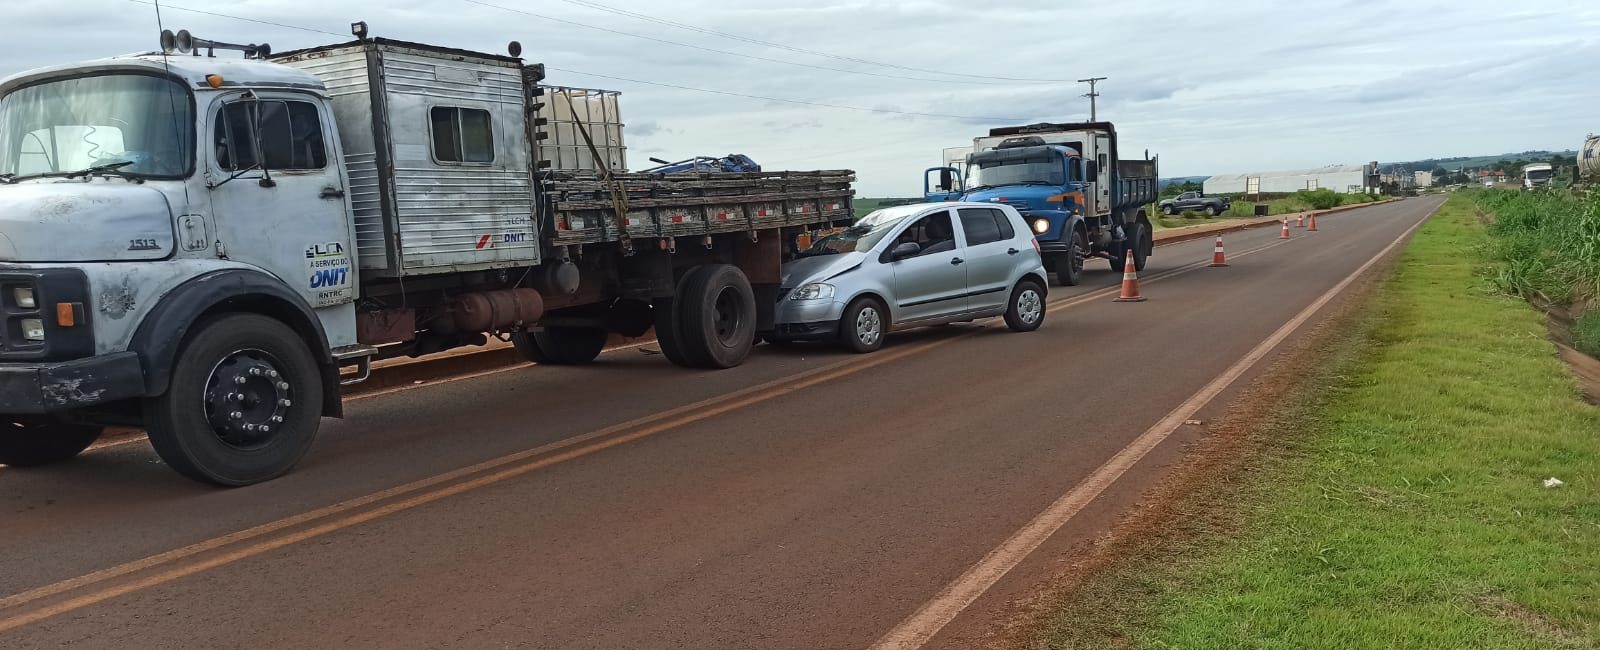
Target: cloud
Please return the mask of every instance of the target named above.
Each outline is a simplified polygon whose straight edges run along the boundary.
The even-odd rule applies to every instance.
[[[563,3],[487,2],[607,30],[601,31],[456,0],[254,0],[230,3],[163,0],[163,25],[220,41],[269,42],[279,51],[343,40],[351,21],[367,20],[374,35],[493,52],[520,40],[527,59],[551,65],[550,83],[623,90],[622,111],[637,168],[648,154],[748,153],[769,169],[824,167],[856,169],[862,196],[916,195],[923,168],[940,163],[940,151],[1004,123],[1087,120],[1090,106],[1077,79],[1100,75],[1098,117],[1116,122],[1125,150],[1160,153],[1165,175],[1185,175],[1573,147],[1600,124],[1592,112],[1600,97],[1591,67],[1600,54],[1600,4],[1583,0],[1556,0],[1532,10],[1499,0],[1420,1],[1306,0],[1288,5],[1198,3],[1188,0],[1090,4],[1035,0],[767,0],[760,2],[606,0],[606,4],[726,33],[839,55],[831,58],[680,29]],[[155,48],[157,30],[152,6],[126,0],[12,1],[0,26],[0,73]],[[866,108],[854,111],[700,92],[671,86],[719,90],[753,96]],[[183,11],[183,7],[314,29],[319,33]],[[707,49],[744,53],[799,65],[752,60]],[[890,111],[967,116],[924,118]],[[615,32],[685,43],[685,48]]]

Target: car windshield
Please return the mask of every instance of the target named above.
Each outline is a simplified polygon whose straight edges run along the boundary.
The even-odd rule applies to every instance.
[[[0,176],[15,180],[32,176],[64,174],[104,166],[119,174],[181,179],[192,168],[194,119],[188,90],[173,80],[148,75],[114,74],[57,80],[23,87],[0,98]]]
[[[970,188],[1023,184],[1037,184],[1060,185],[1065,183],[1064,167],[1058,158],[1038,158],[1013,161],[1000,161],[969,164],[966,186]]]
[[[881,209],[870,213],[843,231],[818,239],[807,249],[801,252],[801,256],[827,255],[854,252],[865,252],[870,250],[890,232],[895,225],[914,212],[899,210]]]

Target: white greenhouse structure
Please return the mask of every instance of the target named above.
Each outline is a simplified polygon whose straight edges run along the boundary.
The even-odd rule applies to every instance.
[[[1360,193],[1369,190],[1368,165],[1331,165],[1324,167],[1309,169],[1217,175],[1207,178],[1203,183],[1203,190],[1206,195],[1227,194],[1290,193],[1302,190],[1327,189],[1342,193]]]

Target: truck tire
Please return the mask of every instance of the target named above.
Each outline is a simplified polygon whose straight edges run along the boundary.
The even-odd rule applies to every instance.
[[[1173,205],[1169,204],[1161,207],[1161,209],[1164,215],[1170,216],[1175,215],[1176,211]]]
[[[846,349],[856,353],[869,353],[882,348],[890,323],[888,310],[877,299],[862,297],[851,302],[842,313],[838,327],[838,336],[841,343]]]
[[[1219,213],[1215,205],[1207,205],[1204,210],[1205,216],[1210,217],[1214,217]]]
[[[250,485],[276,477],[290,470],[308,451],[319,429],[324,388],[319,364],[302,338],[286,324],[265,315],[232,313],[200,322],[179,351],[167,393],[144,401],[149,438],[158,455],[173,469],[194,480],[228,486]]]
[[[695,268],[684,277],[682,292],[675,297],[679,340],[685,357],[693,367],[724,369],[739,365],[748,355],[754,343],[757,314],[753,290],[743,272],[733,265],[711,264]]]
[[[652,301],[655,323],[654,328],[656,341],[663,355],[672,363],[681,367],[693,367],[684,353],[677,323],[678,315],[675,310],[676,301],[671,298],[661,298]]]
[[[608,338],[608,333],[605,329],[596,327],[550,327],[534,332],[521,331],[512,334],[513,345],[524,358],[535,363],[549,365],[583,365],[594,361],[603,350]]]
[[[1035,280],[1025,279],[1018,282],[1012,291],[1004,317],[1004,321],[1011,330],[1017,332],[1027,332],[1036,330],[1041,326],[1045,316],[1046,310],[1044,289]]]
[[[0,464],[15,467],[34,467],[62,462],[75,457],[98,439],[104,427],[63,422],[47,416],[27,415],[14,415],[0,418]]]
[[[1075,286],[1080,284],[1088,247],[1087,239],[1083,233],[1077,229],[1073,229],[1068,252],[1057,256],[1054,263],[1057,279],[1057,283],[1061,286]]]
[[[1138,236],[1137,240],[1138,245],[1135,251],[1135,265],[1138,272],[1144,272],[1148,259],[1153,253],[1154,244],[1153,231],[1148,223],[1142,220],[1138,222]]]

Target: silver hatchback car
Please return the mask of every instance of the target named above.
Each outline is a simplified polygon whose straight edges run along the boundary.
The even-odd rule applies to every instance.
[[[1046,273],[1031,230],[1013,207],[988,203],[951,202],[897,206],[872,212],[844,231],[822,238],[783,267],[774,330],[767,338],[776,342],[803,340],[837,340],[858,353],[879,349],[887,332],[1002,315],[1012,331],[1035,331],[1045,317]]]

